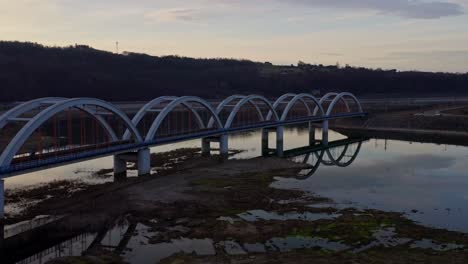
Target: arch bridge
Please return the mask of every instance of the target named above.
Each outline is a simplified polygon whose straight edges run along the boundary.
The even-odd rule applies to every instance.
[[[93,98],[69,98],[53,97],[41,98],[21,103],[0,115],[0,192],[3,192],[3,179],[19,174],[112,155],[114,156],[114,174],[126,173],[127,161],[135,162],[139,176],[151,173],[149,147],[200,138],[202,142],[202,154],[208,154],[211,150],[211,142],[219,143],[220,155],[228,155],[228,134],[258,129],[262,129],[262,148],[266,154],[273,151],[280,156],[284,156],[283,141],[284,127],[297,124],[308,123],[310,130],[309,143],[319,141],[323,144],[328,144],[328,124],[331,120],[366,116],[359,101],[352,93],[329,93],[320,98],[305,93],[299,94],[288,93],[273,101],[260,95],[233,95],[220,102],[211,102],[195,96],[163,96],[146,103],[137,112],[126,111],[109,102]],[[269,149],[269,135],[272,131],[276,133],[276,149]],[[322,139],[315,139],[315,124],[322,125]],[[0,194],[0,204],[3,204],[3,195]]]

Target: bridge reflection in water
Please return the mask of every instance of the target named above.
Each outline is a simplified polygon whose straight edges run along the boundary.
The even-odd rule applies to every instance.
[[[94,227],[90,230],[74,230],[59,223],[66,221],[66,217],[58,217],[41,217],[30,222],[8,227],[2,233],[6,235],[1,241],[2,248],[1,253],[3,263],[43,263],[48,260],[58,257],[71,256],[79,256],[91,250],[102,249],[122,255],[128,247],[129,242],[141,233],[134,231],[143,225],[130,218],[118,218],[110,225],[103,225]],[[320,166],[331,166],[346,167],[351,165],[358,157],[362,144],[368,139],[360,138],[349,138],[332,141],[327,144],[317,141],[312,145],[284,151],[284,157],[298,163],[309,164],[311,166],[294,177],[301,180],[307,179],[319,170]],[[168,252],[159,252],[163,255]],[[66,229],[65,233],[62,229]]]
[[[285,156],[290,158],[296,162],[310,165],[310,168],[303,170],[300,174],[295,177],[298,179],[306,179],[310,177],[318,170],[320,166],[327,166],[348,167],[355,161],[359,154],[362,144],[368,140],[363,138],[349,138],[331,142],[327,145],[318,144],[318,145],[307,147],[290,150],[285,152]]]

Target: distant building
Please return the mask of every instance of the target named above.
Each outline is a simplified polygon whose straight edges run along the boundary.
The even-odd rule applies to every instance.
[[[321,96],[321,91],[319,89],[315,89],[311,91],[311,93],[312,95],[317,97]]]

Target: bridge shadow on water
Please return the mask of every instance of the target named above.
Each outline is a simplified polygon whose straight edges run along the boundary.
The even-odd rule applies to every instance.
[[[1,226],[3,235],[0,239],[1,253],[1,263],[43,263],[54,258],[68,256],[81,256],[95,250],[104,250],[119,255],[128,253],[128,249],[139,246],[135,243],[129,244],[131,240],[142,241],[142,232],[137,232],[141,229],[147,229],[144,224],[129,216],[119,217],[111,221],[99,221],[92,226],[83,227],[76,224],[77,220],[72,220],[65,216],[41,216],[31,220],[8,226]],[[298,163],[308,164],[309,168],[302,170],[295,178],[302,180],[307,179],[319,170],[320,166],[332,166],[345,167],[349,166],[357,159],[362,145],[368,139],[358,138],[349,138],[329,142],[325,145],[320,141],[315,141],[309,146],[285,150],[282,157]],[[183,240],[168,243],[156,244],[150,247],[141,249],[158,260],[181,251],[189,253],[193,251],[203,254],[209,254],[214,253],[212,244],[207,240],[187,241]],[[275,155],[270,152],[266,156]]]

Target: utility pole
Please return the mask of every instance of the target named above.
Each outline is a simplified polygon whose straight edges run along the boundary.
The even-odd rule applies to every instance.
[[[116,53],[119,54],[119,43],[117,40],[116,45]]]

